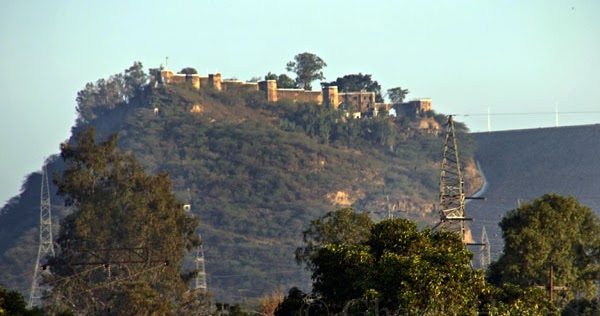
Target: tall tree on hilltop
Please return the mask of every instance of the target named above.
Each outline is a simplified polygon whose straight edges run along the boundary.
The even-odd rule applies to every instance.
[[[126,87],[127,94],[128,98],[134,97],[137,93],[143,89],[148,80],[148,76],[143,69],[143,66],[141,62],[137,61],[132,66],[125,70],[125,76],[124,76]]]
[[[183,68],[179,73],[180,74],[187,74],[185,75],[192,74],[198,74],[197,70],[195,68],[189,67],[185,67],[187,68]]]
[[[600,278],[600,221],[595,213],[588,207],[581,205],[574,197],[565,197],[555,194],[547,194],[507,213],[499,224],[503,232],[504,244],[503,255],[489,267],[489,280],[495,284],[512,283],[523,287],[542,286],[549,285],[548,273],[551,264],[554,272],[554,286],[568,286],[568,290],[555,292],[557,296],[561,296],[565,299],[594,297],[597,292],[595,284]]]
[[[294,88],[298,88],[296,81],[285,74],[280,74],[279,76],[273,73],[269,72],[266,76],[265,74],[265,80],[276,80],[277,82],[277,87],[280,88],[289,88],[287,89]]]
[[[408,89],[403,89],[400,87],[394,87],[396,88],[388,89],[388,96],[390,99],[392,103],[397,104],[403,103],[409,91]]]
[[[118,106],[125,104],[138,93],[142,90],[147,81],[148,76],[144,73],[142,64],[139,62],[134,62],[134,64],[122,73],[118,73],[111,76],[107,79],[100,79],[93,83],[91,82],[86,84],[83,90],[79,91],[76,98],[77,105],[76,110],[78,114],[77,123],[82,124],[88,123],[94,120],[104,111],[111,110]]]
[[[378,82],[373,80],[370,74],[365,74],[360,73],[356,74],[350,74],[339,77],[334,81],[327,83],[322,83],[322,86],[337,86],[339,92],[351,92],[365,90],[371,92],[375,92],[376,102],[384,102],[383,98],[381,94],[381,87]]]
[[[296,80],[297,84],[307,90],[312,90],[311,83],[315,80],[324,80],[325,78],[321,70],[328,65],[322,59],[314,54],[306,52],[294,56],[294,61],[288,62],[286,66],[287,71],[293,72],[297,74]]]
[[[63,220],[58,240],[60,251],[48,261],[54,277],[49,284],[53,286],[52,303],[59,309],[71,309],[77,314],[96,315],[105,314],[109,311],[116,314],[146,314],[157,311],[161,314],[170,314],[181,299],[188,286],[181,275],[181,262],[184,255],[197,241],[193,235],[198,221],[183,212],[181,204],[175,199],[167,173],[147,176],[134,157],[115,150],[117,137],[113,136],[104,142],[96,143],[94,129],[88,129],[77,136],[75,144],[65,143],[61,145],[61,156],[68,165],[61,176],[54,176],[60,195],[66,196],[66,204],[75,210]]]

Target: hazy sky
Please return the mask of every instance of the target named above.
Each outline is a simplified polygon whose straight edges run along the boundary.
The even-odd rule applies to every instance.
[[[68,137],[75,118],[75,95],[86,83],[121,72],[135,61],[141,61],[146,68],[160,66],[168,55],[168,67],[176,71],[187,66],[195,67],[202,75],[218,71],[226,78],[234,77],[245,80],[271,72],[285,73],[285,65],[295,54],[306,51],[314,53],[324,59],[328,65],[324,72],[329,82],[342,75],[360,72],[370,74],[386,89],[399,86],[410,90],[409,98],[431,97],[435,111],[448,114],[471,114],[456,118],[466,122],[473,132],[488,130],[487,117],[473,114],[508,113],[491,117],[491,130],[555,126],[554,110],[558,106],[560,125],[600,124],[600,0],[531,1],[454,0],[450,1],[229,1],[225,0],[183,1],[18,1],[0,0],[0,178],[0,206],[17,193],[26,174],[40,170],[45,157],[57,153],[59,144]],[[513,113],[548,113],[519,115]]]

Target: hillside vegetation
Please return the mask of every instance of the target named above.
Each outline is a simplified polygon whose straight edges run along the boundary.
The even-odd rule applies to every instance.
[[[341,112],[315,104],[286,102],[268,103],[260,92],[239,90],[219,92],[205,87],[199,92],[183,84],[152,87],[139,85],[109,106],[98,106],[98,100],[85,99],[87,106],[78,108],[81,117],[73,128],[73,135],[89,127],[95,127],[99,140],[118,132],[120,148],[135,155],[150,174],[166,170],[172,178],[175,192],[180,200],[191,205],[191,210],[199,219],[206,260],[209,288],[217,300],[236,300],[259,297],[276,289],[287,289],[292,285],[307,288],[310,277],[294,262],[294,251],[300,244],[303,231],[311,220],[342,206],[350,206],[359,211],[368,211],[375,220],[387,217],[387,210],[395,210],[394,217],[410,218],[425,224],[435,224],[440,162],[444,142],[434,128],[418,128],[422,126],[437,127],[447,119],[430,111],[425,116],[349,119]],[[10,288],[27,291],[36,251],[40,175],[35,173],[26,178],[20,195],[10,200],[0,211],[0,242],[1,263],[0,282]],[[473,145],[463,124],[458,124],[461,154],[465,161],[472,161]],[[63,170],[62,162],[54,156],[47,165],[51,172]],[[70,211],[65,208],[55,208],[56,222]],[[471,163],[468,184],[475,174]],[[63,202],[53,195],[53,206]]]

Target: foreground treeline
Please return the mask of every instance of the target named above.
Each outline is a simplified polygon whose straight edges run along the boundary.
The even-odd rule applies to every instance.
[[[489,267],[488,271],[475,270],[470,267],[472,253],[468,252],[457,234],[445,231],[418,230],[415,223],[404,219],[385,220],[375,223],[364,213],[356,213],[350,209],[342,209],[313,221],[304,234],[305,246],[297,249],[296,258],[312,272],[312,292],[306,293],[293,287],[278,307],[274,315],[329,315],[334,314],[373,315],[597,315],[600,311],[598,304],[596,283],[600,280],[600,255],[598,246],[600,239],[600,225],[598,217],[587,207],[579,204],[574,198],[548,194],[509,212],[500,223],[505,241],[504,251],[500,258]],[[550,269],[552,269],[552,302],[549,297]]]
[[[314,220],[304,232],[303,245],[296,250],[296,260],[312,272],[312,291],[306,292],[294,287],[285,295],[273,295],[262,300],[260,306],[243,308],[238,304],[217,303],[211,307],[209,294],[203,295],[185,290],[182,285],[187,277],[178,272],[180,255],[170,256],[173,273],[149,274],[145,276],[129,271],[135,266],[125,263],[115,268],[112,279],[104,271],[84,277],[85,271],[66,270],[59,272],[64,261],[70,260],[72,267],[78,259],[73,258],[73,250],[63,245],[55,258],[51,258],[50,267],[57,275],[48,276],[47,281],[55,286],[46,294],[44,308],[27,309],[23,298],[18,293],[2,290],[0,294],[0,315],[103,315],[107,313],[145,315],[217,315],[246,316],[259,314],[280,316],[361,315],[595,315],[599,313],[596,283],[598,279],[598,241],[600,230],[598,217],[588,208],[579,204],[574,198],[548,194],[509,212],[501,223],[506,244],[504,254],[486,271],[472,269],[470,265],[472,257],[457,234],[446,231],[419,230],[415,223],[404,219],[391,219],[375,222],[365,213],[358,213],[349,208],[340,209]],[[115,235],[98,238],[80,238],[81,231],[72,227],[60,233],[62,242],[106,242],[121,247],[124,242]],[[79,212],[68,220],[74,222],[102,220],[101,212],[85,215]],[[173,235],[180,245],[175,248],[185,252],[186,233],[181,231]],[[548,296],[548,266],[553,266],[553,301]],[[137,224],[139,231],[149,231],[151,224]],[[158,247],[173,244],[166,240],[153,242]]]

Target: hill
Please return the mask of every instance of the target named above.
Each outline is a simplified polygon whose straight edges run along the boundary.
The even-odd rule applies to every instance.
[[[598,213],[600,212],[600,168],[597,161],[600,156],[600,125],[566,127],[520,130],[471,134],[477,143],[475,158],[487,183],[481,196],[487,197],[485,201],[473,200],[467,203],[467,214],[475,219],[471,226],[475,239],[479,240],[482,226],[485,226],[492,245],[492,259],[496,259],[502,250],[503,241],[498,223],[506,212],[517,207],[518,203],[539,197],[546,193],[555,193],[574,196],[583,204],[589,206]]]
[[[90,110],[73,128],[73,134],[94,126],[100,139],[119,132],[119,145],[122,150],[133,153],[149,172],[166,171],[170,173],[176,193],[182,201],[191,204],[191,211],[199,217],[205,253],[209,288],[217,300],[228,301],[259,297],[274,290],[298,286],[308,288],[309,276],[295,262],[293,254],[309,221],[339,207],[351,205],[357,210],[368,211],[375,219],[387,216],[387,209],[399,210],[399,215],[430,225],[438,219],[433,210],[437,200],[439,170],[443,141],[434,131],[417,127],[443,122],[445,118],[432,112],[413,117],[348,119],[341,112],[312,103],[267,102],[260,92],[243,90],[217,91],[208,88],[197,91],[186,85],[164,85],[154,88],[146,87],[128,100],[107,106],[79,110]],[[33,173],[25,181],[21,194],[8,202],[0,211],[0,246],[1,260],[0,283],[27,293],[36,250],[40,174]],[[474,146],[460,123],[462,156],[470,161]],[[63,163],[56,156],[47,161],[50,172],[61,172]],[[70,210],[63,208],[54,208],[57,222]],[[53,196],[53,205],[61,205],[62,200]],[[471,163],[469,177],[476,177]],[[191,269],[191,262],[186,262],[186,268]]]

